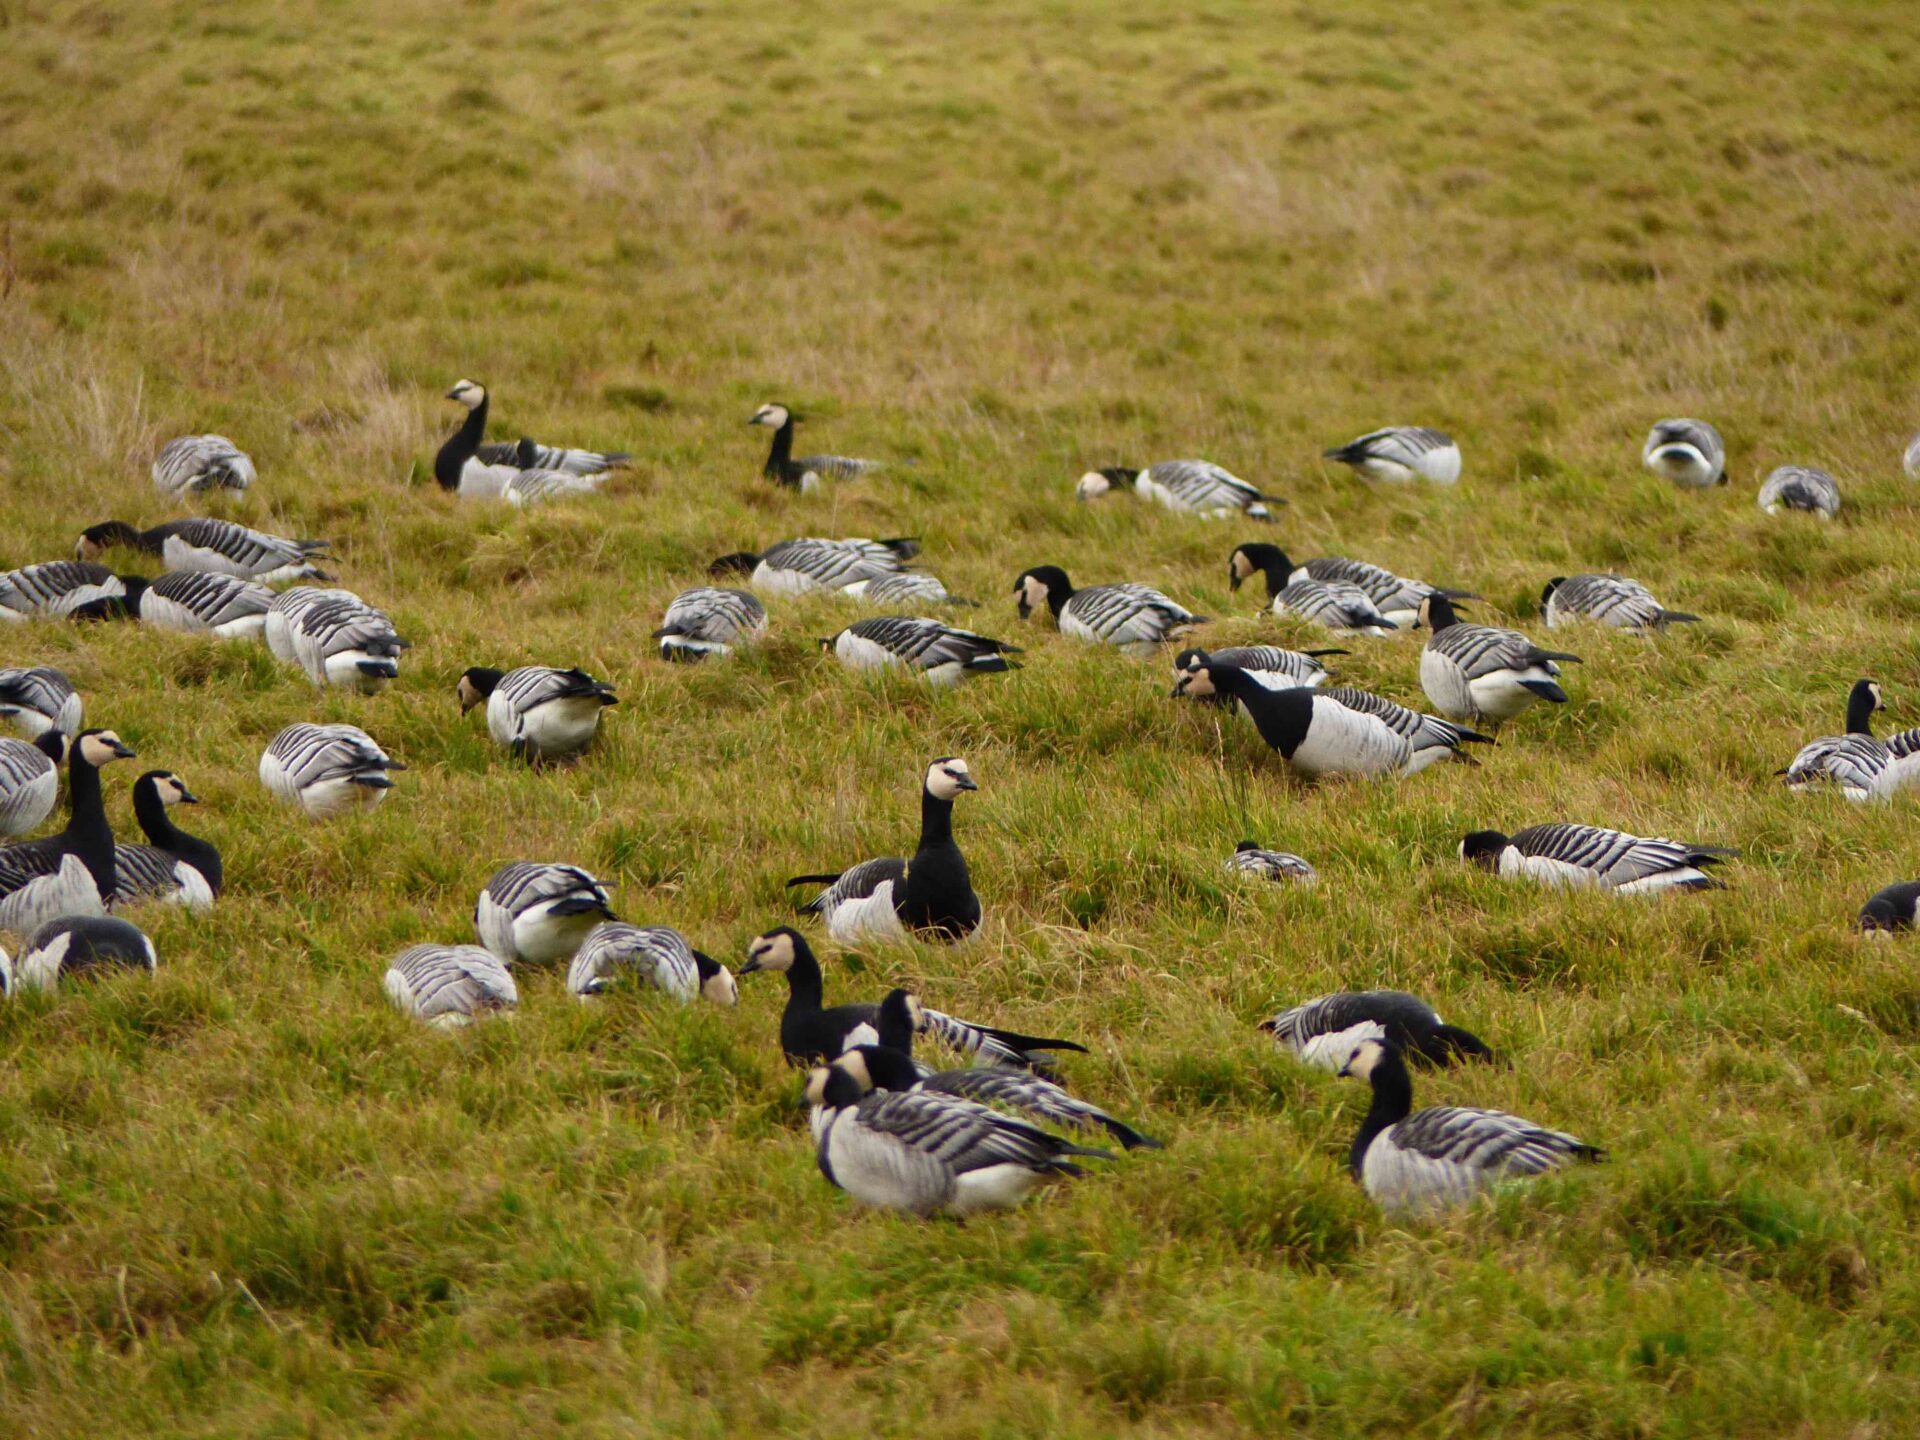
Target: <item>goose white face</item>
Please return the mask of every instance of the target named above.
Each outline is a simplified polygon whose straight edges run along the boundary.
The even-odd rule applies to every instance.
[[[1885,708],[1882,689],[1878,682],[1871,682],[1868,687],[1872,699],[1874,711],[1879,711]]]
[[[74,553],[77,560],[84,562],[94,562],[106,552],[107,547],[95,541],[84,533],[76,543]]]
[[[951,802],[960,792],[977,790],[978,786],[971,776],[967,761],[953,757],[937,760],[930,765],[925,778],[926,789],[938,799]]]
[[[467,379],[460,379],[447,393],[447,398],[463,405],[469,409],[477,408],[486,397],[485,388]]]
[[[1201,664],[1195,664],[1180,672],[1175,688],[1175,694],[1196,697],[1207,697],[1218,694],[1210,668]]]
[[[905,997],[905,1005],[910,1026],[915,1033],[919,1033],[924,1026],[923,1009],[916,996],[910,993]]]
[[[177,777],[167,774],[157,779],[155,783],[158,795],[163,805],[168,806],[184,803],[197,803],[195,799]]]
[[[771,403],[762,405],[750,419],[748,424],[778,429],[786,425],[791,417],[789,411],[785,406]]]
[[[830,1077],[830,1071],[824,1067],[815,1067],[809,1073],[805,1094],[808,1105],[819,1106],[824,1103],[824,1092]]]
[[[466,675],[457,682],[456,691],[461,707],[462,714],[466,714],[474,707],[484,702],[486,698]]]
[[[1338,1074],[1364,1080],[1369,1079],[1385,1053],[1384,1048],[1377,1040],[1365,1040],[1355,1047]]]
[[[1076,498],[1082,502],[1094,500],[1106,495],[1112,488],[1112,482],[1105,476],[1097,472],[1088,472],[1081,477],[1076,486]]]
[[[80,754],[85,761],[96,768],[100,768],[119,760],[134,757],[136,752],[126,746],[110,729],[85,734],[79,741]]]
[[[1230,581],[1236,586],[1250,578],[1257,572],[1257,568],[1248,557],[1244,549],[1237,548],[1229,560]]]
[[[1023,617],[1037,609],[1049,607],[1049,591],[1045,583],[1033,575],[1027,575],[1022,577],[1019,587],[1020,611]]]
[[[1434,597],[1430,595],[1422,598],[1418,610],[1414,628],[1432,628],[1432,609]]]
[[[790,969],[795,959],[791,936],[779,933],[759,936],[750,943],[747,961],[741,973],[753,973],[761,971],[775,971],[784,972]]]
[[[704,999],[713,1004],[729,1008],[737,1005],[738,993],[735,976],[723,966],[712,975],[702,982],[701,991]]]
[[[855,1051],[843,1055],[834,1061],[834,1067],[853,1078],[863,1094],[875,1088],[868,1065],[864,1056]]]

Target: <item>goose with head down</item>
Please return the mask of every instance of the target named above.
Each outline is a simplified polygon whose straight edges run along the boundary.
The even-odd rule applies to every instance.
[[[1061,633],[1086,642],[1111,645],[1129,654],[1148,655],[1162,644],[1190,633],[1210,618],[1192,613],[1151,586],[1129,582],[1075,589],[1066,573],[1057,566],[1045,565],[1023,570],[1014,587],[1019,615],[1024,620],[1043,607],[1052,614]]]

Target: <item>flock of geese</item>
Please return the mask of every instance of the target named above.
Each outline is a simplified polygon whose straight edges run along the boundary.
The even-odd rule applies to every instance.
[[[776,971],[788,985],[778,1036],[786,1059],[804,1065],[814,1151],[821,1174],[860,1202],[919,1215],[963,1215],[1015,1205],[1038,1184],[1117,1157],[1100,1140],[1132,1152],[1160,1144],[1061,1084],[1062,1057],[1085,1047],[952,1016],[897,988],[874,1001],[828,1005],[822,966],[801,930],[785,924],[754,939],[737,976],[674,929],[620,921],[606,884],[576,864],[515,861],[498,869],[475,900],[472,943],[416,944],[392,958],[383,985],[394,1004],[430,1026],[460,1026],[518,1005],[517,972],[564,966],[566,990],[585,1003],[627,984],[731,1007],[740,977]],[[1210,621],[1149,584],[1077,585],[1055,564],[1022,569],[1011,588],[1020,620],[1047,614],[1063,636],[1141,657],[1186,640],[1173,661],[1173,695],[1242,714],[1284,765],[1306,778],[1412,776],[1440,762],[1478,764],[1472,752],[1537,704],[1569,704],[1565,668],[1582,660],[1512,629],[1461,618],[1481,597],[1337,555],[1296,562],[1278,544],[1248,540],[1227,555],[1230,588],[1262,582],[1266,608],[1346,644],[1424,631],[1416,678],[1434,713],[1330,681],[1340,646],[1196,648],[1190,641]],[[27,937],[17,956],[0,949],[0,990],[47,989],[105,967],[155,968],[155,946],[122,912],[156,901],[201,910],[216,904],[225,880],[218,848],[171,818],[196,798],[176,774],[149,769],[131,787],[143,844],[117,842],[106,815],[100,771],[135,754],[111,729],[85,726],[83,699],[56,668],[0,669],[0,718],[22,737],[0,739],[0,834],[22,838],[51,819],[65,770],[69,819],[60,831],[0,846],[0,929]],[[83,529],[73,556],[0,573],[0,621],[122,621],[230,641],[258,641],[318,687],[372,695],[394,684],[409,646],[389,617],[325,573],[326,542],[269,535],[228,520],[195,515],[143,530],[113,519]],[[1260,1025],[1296,1061],[1366,1083],[1372,1100],[1348,1156],[1352,1176],[1389,1213],[1419,1215],[1604,1152],[1572,1136],[1496,1110],[1413,1106],[1412,1069],[1494,1059],[1488,1045],[1403,991],[1316,996]],[[721,658],[769,633],[768,601],[828,591],[911,612],[974,606],[915,565],[917,540],[800,537],[714,559],[706,580],[674,597],[653,636],[665,661]],[[984,908],[953,827],[955,804],[980,786],[965,758],[944,755],[924,769],[915,850],[794,877],[799,909],[840,946],[893,941],[962,944],[980,928]],[[1569,822],[1465,834],[1459,857],[1504,878],[1628,894],[1712,888],[1734,850]],[[469,667],[455,686],[462,713],[483,706],[489,737],[511,756],[535,767],[573,760],[591,747],[615,689],[574,666]],[[488,390],[464,379],[446,393],[468,413],[435,457],[434,478],[448,492],[521,506],[596,491],[630,455],[487,438]],[[382,803],[406,766],[355,725],[295,723],[271,739],[259,761],[263,787],[318,820]],[[819,643],[849,671],[901,670],[939,688],[1018,669],[1019,647],[927,614],[889,613],[857,621]],[[1831,787],[1855,802],[1882,800],[1920,780],[1920,729],[1875,738],[1880,686],[1863,678],[1848,697],[1845,734],[1813,739],[1781,773],[1790,788]],[[1272,523],[1285,502],[1204,459],[1091,470],[1074,487],[1085,503],[1124,489],[1179,514]],[[1701,617],[1666,609],[1644,585],[1617,574],[1551,577],[1540,612],[1548,630],[1593,623],[1652,636]],[[1459,445],[1429,427],[1378,429],[1324,455],[1377,483],[1454,485],[1463,471]],[[255,464],[228,438],[201,434],[165,444],[152,465],[153,484],[171,501],[255,484]],[[1711,424],[1677,418],[1654,425],[1642,453],[1647,469],[1683,488],[1728,484],[1725,444]],[[747,422],[774,431],[764,477],[803,494],[879,471],[872,460],[792,453],[797,413],[768,403]],[[1764,479],[1760,507],[1834,517],[1840,488],[1823,470],[1786,465]],[[1223,862],[1228,873],[1260,883],[1316,884],[1312,861],[1245,839]],[[1920,882],[1891,885],[1865,903],[1858,924],[1872,934],[1913,927],[1920,899]],[[119,573],[102,562],[118,549],[160,562],[157,577]],[[963,1062],[940,1070],[915,1051],[924,1044]],[[1920,477],[1920,436],[1903,460]]]

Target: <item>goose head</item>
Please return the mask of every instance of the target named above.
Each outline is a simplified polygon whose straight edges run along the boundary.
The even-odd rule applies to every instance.
[[[758,936],[748,946],[748,957],[738,973],[743,976],[764,971],[788,972],[797,963],[801,955],[812,953],[805,940],[793,927],[783,926]]]
[[[1458,850],[1462,860],[1490,871],[1497,871],[1501,856],[1511,843],[1510,838],[1505,834],[1496,830],[1479,830],[1465,835]]]
[[[144,773],[136,782],[136,788],[143,787],[150,789],[162,805],[169,807],[179,804],[198,804],[198,799],[175,774],[169,771],[155,770]]]
[[[459,379],[447,392],[445,398],[458,403],[470,410],[478,408],[487,398],[487,392],[484,386],[467,379]]]
[[[1387,1058],[1390,1046],[1387,1042],[1370,1039],[1359,1042],[1351,1051],[1346,1061],[1337,1073],[1341,1077],[1368,1080]]]
[[[693,955],[699,977],[700,995],[709,1002],[729,1009],[737,1003],[738,993],[735,977],[726,967],[700,951],[694,950]]]
[[[484,667],[471,667],[463,673],[456,686],[456,693],[460,701],[462,714],[483,703],[491,696],[504,676],[504,672],[496,668]]]
[[[760,426],[777,429],[782,428],[791,422],[797,423],[800,417],[792,412],[784,405],[770,402],[762,405],[746,423],[750,426]]]
[[[1048,565],[1031,568],[1021,573],[1014,587],[1019,615],[1023,619],[1029,618],[1036,609],[1045,606],[1057,616],[1074,591],[1067,574],[1060,567]]]
[[[1270,590],[1276,594],[1285,587],[1294,567],[1289,557],[1280,547],[1267,542],[1250,542],[1236,547],[1229,557],[1229,585],[1234,591],[1256,574],[1265,574]]]
[[[951,802],[962,792],[977,791],[979,786],[972,777],[967,762],[960,757],[945,757],[932,762],[925,773],[924,784],[926,792],[939,800]]]
[[[82,732],[76,739],[73,751],[74,758],[96,769],[102,768],[116,761],[135,757],[137,752],[125,745],[111,729],[90,729]]]

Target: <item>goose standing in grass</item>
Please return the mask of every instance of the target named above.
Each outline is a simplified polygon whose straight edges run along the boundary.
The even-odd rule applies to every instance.
[[[651,633],[659,643],[662,660],[696,662],[710,655],[727,656],[735,646],[751,643],[765,636],[769,615],[759,599],[746,590],[703,586],[681,592],[669,604],[660,627]]]
[[[1255,877],[1265,881],[1317,885],[1318,875],[1312,864],[1296,854],[1268,849],[1251,839],[1239,841],[1234,852],[1223,864],[1227,872],[1237,876]]]
[[[516,1009],[520,1001],[515,980],[505,965],[486,949],[476,945],[418,944],[407,948],[394,958],[384,978],[385,993],[401,1011],[434,1028],[454,1028]]]
[[[52,728],[70,737],[78,733],[83,723],[83,701],[63,672],[52,667],[0,668],[0,720],[12,726],[28,739],[34,739]]]
[[[709,575],[716,578],[744,574],[754,588],[773,595],[788,596],[831,590],[846,590],[860,583],[903,572],[905,563],[920,551],[918,541],[910,537],[880,540],[862,538],[834,539],[806,537],[776,543],[763,552],[738,552],[717,558],[709,565]]]
[[[599,880],[581,867],[558,863],[512,862],[495,872],[477,898],[473,924],[480,943],[504,962],[540,965],[571,959],[597,925],[614,919],[609,893]]]
[[[391,773],[408,767],[390,758],[370,736],[354,726],[341,724],[318,725],[301,723],[283,728],[264,752],[258,769],[261,782],[278,800],[300,804],[313,819],[331,818],[358,807],[375,808],[393,787]]]
[[[11,984],[0,984],[0,993],[13,987],[55,991],[63,981],[89,978],[115,969],[152,973],[158,966],[158,954],[149,937],[126,920],[102,915],[67,915],[46,921],[35,930],[13,964]]]
[[[1432,632],[1421,655],[1420,676],[1423,689],[1444,717],[1461,722],[1508,720],[1541,700],[1564,704],[1568,697],[1557,682],[1560,662],[1579,663],[1580,656],[1540,649],[1521,632],[1459,622],[1449,599],[1435,593],[1422,602],[1420,619]]]
[[[1822,737],[1807,743],[1781,775],[1790,789],[1801,790],[1831,784],[1856,803],[1887,798],[1920,777],[1920,730],[1903,731],[1884,742],[1872,735],[1872,715],[1883,706],[1882,690],[1877,682],[1862,678],[1850,690],[1846,715],[1846,734]]]
[[[1662,630],[1676,623],[1699,623],[1700,616],[1664,609],[1649,589],[1638,581],[1614,574],[1584,574],[1571,577],[1555,577],[1546,584],[1542,596],[1543,617],[1549,630],[1587,620],[1611,627],[1645,633]]]
[[[1006,657],[1022,653],[1017,647],[924,617],[886,616],[860,620],[820,642],[823,649],[833,653],[844,667],[855,672],[902,668],[916,673],[932,687],[950,688],[975,675],[1005,672],[1019,667]]]
[[[591,480],[630,462],[631,456],[624,452],[602,452],[541,445],[525,437],[516,443],[484,443],[491,398],[484,387],[463,378],[448,391],[446,398],[467,407],[467,419],[441,447],[433,465],[436,481],[443,489],[481,498],[510,498],[509,487],[526,484],[526,475],[546,475]],[[538,491],[548,482],[536,482],[530,487]],[[564,481],[555,480],[553,486],[564,486]]]
[[[216,434],[178,437],[165,445],[158,453],[151,467],[152,482],[162,494],[177,501],[189,495],[215,490],[245,491],[257,478],[254,463],[233,441]]]
[[[1260,1022],[1259,1027],[1304,1066],[1339,1072],[1362,1041],[1389,1041],[1417,1062],[1442,1066],[1463,1059],[1493,1060],[1493,1051],[1473,1033],[1444,1023],[1432,1006],[1407,992],[1392,990],[1332,993],[1311,999]]]
[[[109,520],[85,529],[75,545],[75,559],[95,563],[115,547],[123,546],[160,559],[168,571],[213,573],[266,584],[309,579],[331,579],[311,559],[328,548],[327,541],[282,538],[224,520],[198,516],[166,523],[141,531],[121,520]]]
[[[68,753],[70,818],[64,830],[53,835],[0,847],[0,930],[27,932],[60,916],[103,915],[115,889],[115,844],[104,806],[99,769],[135,754],[109,729],[82,730]]]
[[[132,792],[134,814],[149,844],[116,844],[115,906],[155,899],[180,904],[195,912],[211,909],[223,885],[223,864],[217,847],[176,827],[168,812],[173,805],[199,803],[181,780],[171,772],[157,770],[144,773],[134,784]]]
[[[77,561],[53,561],[34,564],[0,574],[0,621],[21,621],[33,618],[64,619],[101,601],[123,598],[127,589],[121,578],[102,565]]]
[[[1393,633],[1397,626],[1359,586],[1340,580],[1323,581],[1307,576],[1295,578],[1293,564],[1279,547],[1263,543],[1240,544],[1230,556],[1229,587],[1237,591],[1248,577],[1258,572],[1266,576],[1269,605],[1275,614],[1295,614],[1335,633],[1380,636]]]
[[[570,961],[566,982],[568,991],[582,1002],[607,993],[627,981],[660,990],[684,1004],[699,998],[720,1006],[731,1007],[737,1003],[736,979],[726,967],[692,946],[679,931],[663,926],[641,927],[611,920],[593,928]]]
[[[209,635],[224,639],[262,638],[275,594],[263,585],[229,576],[200,572],[169,572],[150,581],[138,576],[122,576],[123,595],[95,601],[74,611],[71,619],[132,618],[153,629],[182,634]]]
[[[264,622],[264,637],[271,652],[282,660],[299,665],[316,686],[354,689],[364,694],[376,694],[397,678],[400,656],[411,643],[399,637],[388,615],[347,591],[294,587],[273,597]]]
[[[1209,622],[1209,617],[1192,613],[1157,590],[1144,584],[1126,582],[1075,589],[1063,569],[1047,564],[1021,572],[1014,587],[1019,615],[1024,621],[1042,606],[1050,610],[1061,633],[1083,641],[1112,645],[1131,655],[1149,655],[1161,644],[1180,637]]]
[[[1326,450],[1323,457],[1349,466],[1368,479],[1397,484],[1425,480],[1435,484],[1452,485],[1458,481],[1462,466],[1461,450],[1451,437],[1435,429],[1418,427],[1391,427],[1371,432],[1344,445]]]
[[[924,774],[919,845],[910,860],[888,857],[867,860],[839,873],[795,876],[786,885],[825,884],[827,888],[799,909],[823,917],[829,936],[844,946],[866,940],[902,940],[912,936],[951,943],[968,937],[979,925],[983,908],[972,887],[967,862],[952,836],[952,808],[957,795],[978,790],[965,759],[947,756],[933,761]]]
[[[1681,487],[1698,489],[1728,484],[1725,443],[1716,428],[1703,421],[1680,418],[1660,420],[1653,425],[1643,448],[1643,464],[1649,471]]]
[[[1358,1043],[1338,1074],[1368,1081],[1373,1099],[1352,1146],[1348,1168],[1370,1197],[1390,1215],[1426,1216],[1466,1202],[1504,1182],[1531,1178],[1576,1161],[1600,1161],[1605,1152],[1566,1133],[1543,1129],[1519,1117],[1493,1110],[1444,1106],[1412,1111],[1412,1082],[1402,1050],[1390,1041],[1367,1039]]]
[[[1903,472],[1909,479],[1920,479],[1920,433],[1916,433],[1908,443],[1903,455]]]
[[[882,462],[834,455],[813,455],[796,458],[791,455],[795,426],[803,418],[779,403],[769,403],[761,406],[746,423],[750,426],[771,428],[775,431],[768,457],[763,467],[763,475],[777,485],[795,489],[804,494],[814,492],[824,480],[849,480],[883,469]]]
[[[11,737],[0,738],[0,835],[11,837],[27,834],[38,827],[52,812],[58,797],[59,769],[66,759],[67,737],[61,730],[48,729],[29,742]]]
[[[1117,487],[1129,487],[1139,496],[1175,512],[1213,518],[1244,517],[1256,520],[1271,520],[1273,507],[1286,505],[1284,498],[1271,496],[1212,462],[1196,459],[1159,461],[1143,470],[1112,466],[1084,474],[1076,484],[1076,498],[1083,503],[1101,498]]]
[[[1295,651],[1268,645],[1226,647],[1213,651],[1191,648],[1181,651],[1174,660],[1175,679],[1196,662],[1212,661],[1240,668],[1256,683],[1270,689],[1323,686],[1331,676],[1321,661],[1325,657],[1349,654],[1343,649],[1320,649],[1309,651]],[[1228,704],[1226,697],[1209,697],[1211,703]]]
[[[463,714],[484,702],[489,735],[513,755],[535,761],[565,760],[584,752],[597,735],[602,710],[619,702],[611,686],[577,668],[561,669],[528,665],[504,672],[486,667],[472,667],[464,672],[456,688]]]
[[[1549,888],[1598,888],[1622,894],[1652,893],[1672,889],[1702,890],[1726,888],[1723,882],[1705,871],[1739,854],[1735,849],[1656,838],[1645,838],[1591,825],[1555,822],[1527,827],[1510,836],[1494,830],[1473,831],[1460,842],[1461,859],[1504,877],[1530,879]]]
[[[1767,476],[1760,489],[1757,504],[1770,516],[1784,509],[1811,513],[1823,520],[1832,520],[1840,510],[1841,500],[1838,483],[1831,474],[1815,468],[1789,465],[1776,468]]]
[[[1916,922],[1916,909],[1920,907],[1920,882],[1899,882],[1885,887],[1873,895],[1861,909],[1857,920],[1862,932],[1883,934],[1914,929]]]
[[[1410,579],[1369,563],[1338,556],[1318,557],[1297,565],[1279,547],[1262,543],[1238,545],[1230,557],[1229,586],[1236,590],[1256,573],[1265,576],[1269,601],[1277,612],[1283,608],[1280,602],[1290,586],[1316,582],[1351,605],[1351,596],[1344,587],[1359,591],[1377,612],[1395,629],[1410,629],[1418,624],[1420,602],[1431,592],[1456,600],[1479,599],[1473,592],[1433,586],[1424,580]]]

